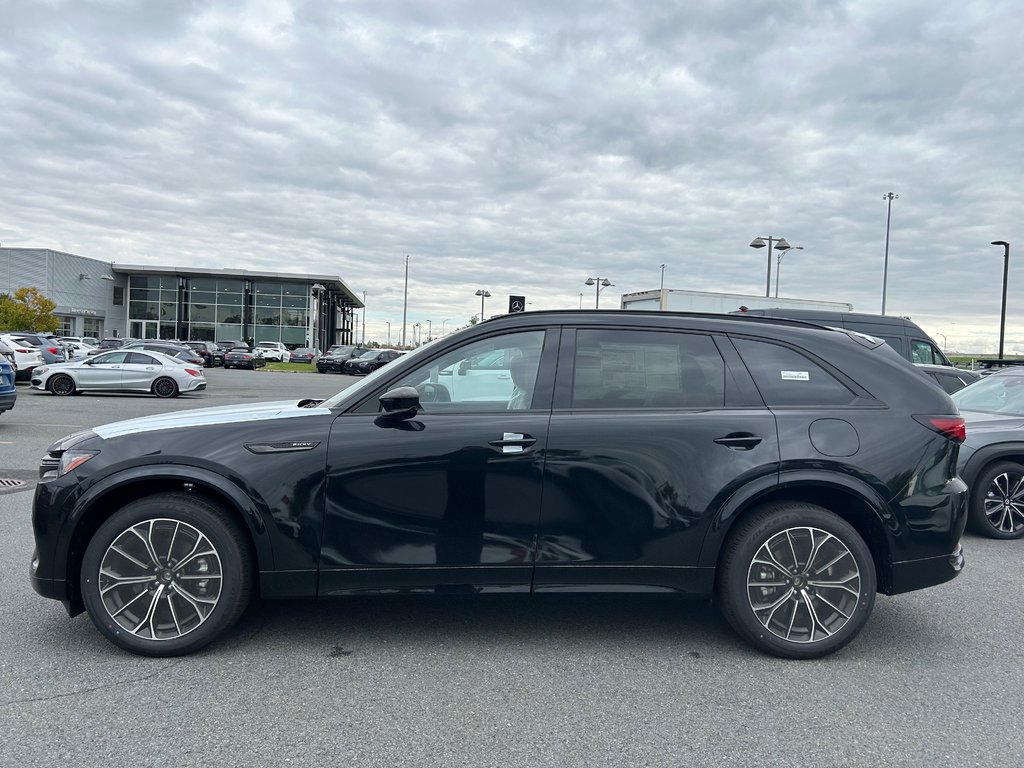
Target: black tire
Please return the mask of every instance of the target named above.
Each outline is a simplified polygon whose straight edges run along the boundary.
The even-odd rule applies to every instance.
[[[223,510],[192,494],[172,493],[147,497],[128,504],[103,523],[87,544],[81,570],[82,595],[87,612],[101,633],[121,648],[146,656],[175,656],[191,653],[209,644],[234,625],[252,597],[253,561],[246,533]],[[151,576],[145,587],[137,579]],[[158,563],[154,566],[151,552],[156,553]],[[125,582],[117,586],[117,573]]]
[[[972,486],[969,504],[968,519],[972,530],[979,534],[996,539],[1018,539],[1024,536],[1024,466],[1014,461],[999,461],[985,468],[978,476]]]
[[[758,649],[780,657],[800,659],[821,657],[841,649],[861,631],[873,609],[877,584],[875,566],[870,550],[855,529],[836,515],[816,505],[799,502],[781,502],[764,505],[731,532],[719,560],[717,591],[725,618],[741,636]]]
[[[76,390],[76,386],[73,378],[65,374],[60,374],[53,377],[48,381],[47,386],[50,392],[55,395],[66,396],[75,394]]]
[[[152,391],[158,398],[170,398],[177,397],[179,393],[179,388],[177,384],[173,379],[166,377],[162,377],[155,380],[152,386]]]

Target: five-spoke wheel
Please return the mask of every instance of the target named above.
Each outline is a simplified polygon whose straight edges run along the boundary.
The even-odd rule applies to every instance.
[[[235,622],[248,601],[252,582],[252,562],[245,536],[230,515],[200,498],[183,493],[148,497],[129,504],[105,522],[89,542],[82,565],[82,589],[86,608],[97,627],[118,646],[147,655],[174,655],[192,652],[215,639]]]
[[[969,517],[973,529],[980,534],[999,539],[1016,539],[1024,536],[1024,466],[1012,461],[1000,461],[985,469],[977,478],[972,488],[969,510]]]
[[[725,616],[741,635],[763,650],[785,657],[804,658],[821,656],[841,648],[860,632],[872,609],[876,586],[874,563],[862,538],[850,525],[831,512],[811,504],[789,502],[766,505],[737,527],[726,544],[719,576],[719,592]]]

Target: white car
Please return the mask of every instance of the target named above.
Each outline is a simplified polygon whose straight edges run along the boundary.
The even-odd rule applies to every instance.
[[[71,395],[81,391],[111,391],[148,392],[163,398],[175,397],[182,392],[192,392],[204,390],[207,384],[202,367],[188,365],[161,353],[137,349],[115,350],[73,361],[37,367],[32,373],[31,384],[33,388],[57,395]]]
[[[0,338],[14,353],[17,369],[16,379],[21,380],[26,380],[30,378],[34,368],[43,364],[44,360],[37,347],[23,343],[16,334],[0,333]]]
[[[265,360],[279,362],[288,362],[290,359],[290,353],[287,347],[281,342],[259,342],[256,346],[253,351],[262,355]]]
[[[79,359],[87,357],[96,350],[98,355],[97,347],[84,342],[61,341],[70,359]]]

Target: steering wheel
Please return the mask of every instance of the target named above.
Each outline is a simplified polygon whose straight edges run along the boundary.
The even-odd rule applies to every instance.
[[[433,383],[423,383],[417,387],[420,397],[421,403],[451,403],[451,398],[450,393],[444,385]]]

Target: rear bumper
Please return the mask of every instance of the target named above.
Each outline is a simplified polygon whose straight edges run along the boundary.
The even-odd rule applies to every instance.
[[[17,392],[9,392],[11,393],[0,394],[0,412],[4,412],[13,408],[15,404],[17,396]]]
[[[958,543],[950,554],[934,557],[893,563],[891,571],[891,587],[887,594],[898,594],[918,590],[950,581],[962,572],[965,562],[962,546]]]

